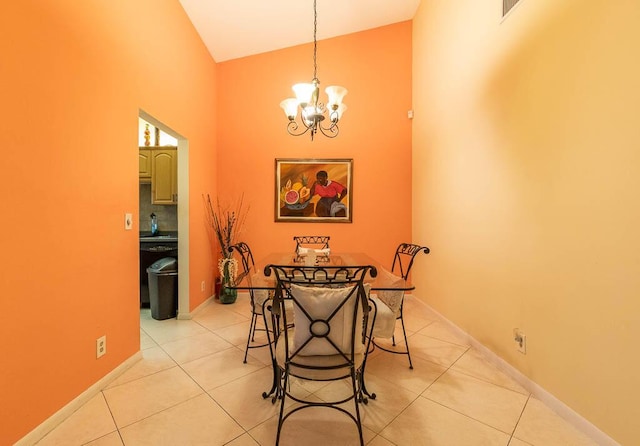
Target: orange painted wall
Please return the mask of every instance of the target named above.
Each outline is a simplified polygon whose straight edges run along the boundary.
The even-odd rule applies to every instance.
[[[249,243],[258,259],[272,251],[293,248],[292,236],[300,234],[329,234],[332,248],[341,251],[365,251],[389,266],[397,243],[411,239],[411,122],[406,115],[411,106],[411,22],[404,22],[318,42],[318,75],[322,89],[329,85],[344,85],[349,91],[344,101],[348,107],[341,123],[339,136],[333,140],[318,135],[312,143],[309,136],[293,137],[286,133],[287,120],[279,105],[280,101],[293,95],[291,85],[298,82],[309,82],[313,75],[313,45],[307,44],[217,64],[219,84],[218,119],[218,187],[222,197],[239,197],[243,192],[250,209],[242,239]],[[353,184],[353,223],[274,223],[275,177],[274,170],[275,158],[350,158],[354,159]]]
[[[0,20],[0,99],[0,132],[3,138],[0,161],[3,195],[0,228],[2,255],[0,262],[0,306],[3,315],[0,327],[0,444],[13,444],[139,350],[137,125],[141,108],[189,139],[191,274],[195,277],[211,276],[212,264],[202,210],[201,193],[216,192],[216,66],[176,0],[145,0],[109,2],[85,2],[73,0],[26,0],[4,4]],[[95,359],[95,338],[107,334],[107,356]],[[191,308],[207,297],[200,291],[199,280],[192,280]],[[124,231],[124,212],[133,212],[134,230]]]

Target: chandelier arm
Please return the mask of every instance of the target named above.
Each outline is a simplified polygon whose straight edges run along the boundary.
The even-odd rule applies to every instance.
[[[290,120],[287,125],[287,131],[290,135],[295,136],[300,136],[304,134],[310,130],[311,128],[312,127],[308,126],[303,122],[301,127],[295,120]],[[300,131],[297,130],[300,129]]]
[[[322,127],[321,123],[319,126],[321,129],[322,133],[328,136],[325,132],[325,131],[329,131],[336,134],[336,136],[339,131],[338,124],[339,120],[337,110],[330,110],[328,118],[329,125],[326,127]]]
[[[328,109],[329,111],[329,119],[332,124],[337,124],[337,123],[339,120],[338,110],[336,109]]]
[[[318,125],[318,127],[323,135],[330,138],[335,138],[339,133],[339,128],[336,122],[335,122],[330,125],[331,126],[325,128],[320,125]]]

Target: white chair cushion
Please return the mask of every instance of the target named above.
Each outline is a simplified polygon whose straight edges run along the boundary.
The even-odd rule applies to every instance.
[[[372,336],[375,338],[391,338],[394,334],[395,329],[396,317],[391,308],[384,303],[377,296],[373,295],[369,299],[375,302],[377,312],[373,329]],[[372,315],[370,321],[371,321],[373,317]]]
[[[395,317],[399,317],[404,291],[400,290],[382,290],[376,292],[376,296],[392,310]],[[405,285],[405,282],[403,278],[395,275],[389,271],[383,268],[380,268],[376,282],[376,286],[384,288],[401,287]]]
[[[253,311],[257,314],[262,314],[263,303],[269,299],[269,290],[253,290],[254,309]],[[268,286],[268,279],[262,274],[256,273],[250,276],[250,282],[251,286]]]
[[[328,317],[349,294],[353,291],[354,287],[329,288],[321,287],[309,287],[292,284],[290,290],[293,295],[313,318],[324,319]],[[328,337],[344,352],[351,352],[351,333],[354,307],[352,301],[342,307],[333,317],[330,322],[330,332]],[[298,304],[294,303],[294,313],[295,333],[293,337],[294,341],[294,352],[309,338],[311,331],[311,323]],[[336,355],[336,350],[325,338],[317,338],[310,341],[299,354],[308,356],[327,355]],[[360,353],[364,351],[364,345],[358,329],[361,325],[363,315],[361,305],[357,305],[358,310],[356,326],[355,353]]]
[[[304,255],[310,252],[314,252],[317,254],[325,255],[329,255],[330,253],[330,248],[319,249],[300,247],[298,247],[298,254],[300,255]]]
[[[295,363],[290,364],[290,374],[294,376],[309,380],[330,380],[339,378],[349,376],[349,370],[346,366],[347,364],[343,356],[334,354],[332,355],[306,356],[295,356]],[[286,358],[284,336],[283,334],[279,339],[276,346],[276,361],[280,368],[284,369],[286,365]],[[355,367],[360,368],[364,360],[364,351],[354,354]],[[294,336],[295,328],[289,330],[289,351],[293,353],[295,334]]]

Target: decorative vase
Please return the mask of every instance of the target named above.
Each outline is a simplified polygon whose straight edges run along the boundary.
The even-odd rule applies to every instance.
[[[228,288],[222,284],[219,297],[221,303],[224,304],[234,304],[237,298],[237,290],[235,289]]]
[[[149,123],[145,124],[144,137],[144,145],[146,146],[150,146],[150,134]]]
[[[222,258],[219,262],[219,268],[221,275],[221,287],[219,295],[220,302],[224,304],[231,304],[235,302],[237,298],[237,290],[228,287],[234,285],[237,268],[238,263],[236,259],[230,258]]]

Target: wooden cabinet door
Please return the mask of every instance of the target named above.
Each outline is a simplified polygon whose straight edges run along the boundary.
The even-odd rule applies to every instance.
[[[151,149],[139,149],[139,177],[141,183],[150,183],[152,175]]]
[[[152,173],[152,204],[177,204],[177,149],[164,149],[152,149],[152,165],[151,169]]]

